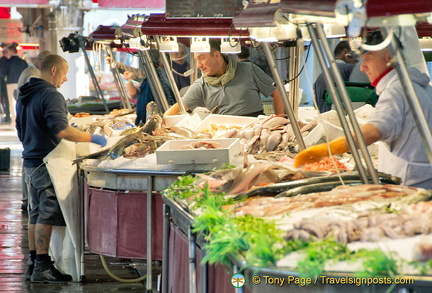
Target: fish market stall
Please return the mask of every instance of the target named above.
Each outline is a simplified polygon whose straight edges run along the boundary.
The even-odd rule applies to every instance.
[[[180,264],[181,271],[189,269],[190,283],[199,292],[216,292],[210,285],[216,279],[224,280],[220,275],[207,273],[207,279],[199,273],[216,264],[224,264],[229,268],[227,274],[242,273],[249,292],[284,292],[294,286],[300,292],[368,292],[372,288],[378,292],[385,292],[391,288],[410,288],[420,292],[430,285],[432,270],[427,260],[432,237],[428,222],[431,192],[421,189],[394,185],[394,179],[384,174],[378,176],[384,185],[363,185],[357,172],[331,176],[317,177],[274,184],[238,193],[240,182],[209,183],[210,187],[202,187],[203,178],[194,179],[186,175],[163,194],[165,206],[164,231],[164,245],[170,247],[164,258],[166,283],[169,289]],[[171,247],[179,242],[180,232],[185,246],[188,242],[189,258],[194,260],[190,266],[178,259]],[[226,194],[220,186],[231,186]],[[215,173],[209,175],[216,180],[220,177]],[[340,177],[345,184],[341,186]]]

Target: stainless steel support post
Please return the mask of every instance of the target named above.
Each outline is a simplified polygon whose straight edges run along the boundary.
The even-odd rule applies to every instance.
[[[163,64],[165,69],[167,69],[165,71],[171,86],[171,88],[174,94],[174,96],[179,107],[181,114],[186,114],[186,111],[182,100],[176,83],[171,69],[171,64],[169,63],[165,53],[161,52],[160,55]],[[157,42],[159,48],[159,41],[156,37]]]
[[[206,263],[202,264],[201,265],[201,293],[206,293],[207,291],[208,269],[208,264]],[[202,259],[204,258],[206,253],[204,248],[202,248]]]
[[[96,90],[98,94],[100,99],[102,100],[106,113],[109,113],[109,110],[103,95],[103,93],[101,89],[98,81],[95,74],[86,51],[85,45],[81,43],[80,47],[82,51],[85,58],[86,63],[91,77]]]
[[[169,107],[166,97],[152,60],[148,51],[149,50],[137,50],[140,58],[141,64],[146,74],[151,90],[156,102],[163,108],[163,111],[166,111]]]
[[[343,109],[341,103],[341,101],[337,98],[338,96],[335,86],[332,80],[328,69],[325,61],[324,54],[322,48],[319,44],[317,36],[314,25],[310,22],[307,26],[313,45],[315,48],[315,52],[322,69],[323,75],[328,89],[330,93],[334,98],[333,101],[350,149],[352,153],[361,179],[364,184],[368,184],[368,178],[357,149],[351,132],[348,124],[343,113]],[[320,36],[322,45],[327,44],[327,38]],[[335,79],[342,79],[338,70],[335,75]],[[333,59],[333,66],[337,66],[336,65]],[[320,26],[320,24],[315,24],[316,26]]]
[[[269,44],[264,42],[262,45],[270,67],[275,81],[278,89],[279,90],[284,107],[292,126],[300,151],[306,149],[305,144],[298,125],[296,117],[294,113],[293,108],[290,104],[287,94],[285,90],[284,85],[277,68],[274,56],[270,49]]]
[[[147,293],[153,292],[152,291],[152,202],[153,180],[153,176],[148,175],[147,180],[147,268],[146,287]]]
[[[196,245],[195,236],[192,231],[192,227],[189,226],[188,230],[189,248],[189,275],[190,279],[189,288],[189,293],[196,293]]]
[[[366,144],[358,123],[349,97],[347,92],[339,70],[334,59],[330,48],[327,42],[322,42],[323,47],[326,53],[329,57],[330,63],[330,68],[333,74],[339,92],[339,96],[346,110],[352,126],[355,136],[357,140],[357,144],[363,156],[363,159],[366,164],[369,175],[371,179],[373,184],[380,184],[379,180],[374,167]],[[325,40],[325,35],[322,24],[317,25],[317,29],[318,35],[321,40]],[[368,179],[367,181],[363,183],[368,183]]]
[[[107,53],[110,57],[110,69],[112,73],[121,99],[122,105],[123,108],[131,110],[132,108],[129,100],[128,95],[118,69],[119,68],[111,66],[112,63],[115,62],[115,57],[110,46],[104,46]]]
[[[243,287],[237,288],[235,288],[235,293],[244,293],[244,285]],[[237,265],[233,265],[233,274],[239,273],[239,269]]]
[[[78,178],[78,184],[80,199],[79,203],[80,223],[80,229],[79,234],[81,238],[79,242],[80,248],[80,267],[81,274],[79,277],[81,281],[84,278],[85,274],[85,268],[84,264],[85,260],[84,258],[85,240],[85,229],[84,216],[85,218],[84,204],[85,200],[84,195],[84,177],[83,172],[78,165],[78,170],[77,174]]]
[[[298,108],[299,100],[298,96],[299,90],[298,92],[300,81],[299,83],[299,78],[292,78],[297,75],[300,70],[300,52],[298,43],[296,41],[296,47],[290,47],[288,51],[289,53],[288,65],[288,69],[290,81],[289,86],[290,84],[290,89],[288,95],[289,100],[293,108],[293,112],[298,119]]]
[[[164,203],[163,206],[163,216],[164,214],[163,223],[163,250],[162,271],[162,293],[167,293],[168,291],[168,275],[169,249],[169,245],[170,223],[170,207],[168,206]]]
[[[399,76],[409,105],[411,109],[412,113],[423,143],[426,153],[431,164],[432,164],[432,135],[423,111],[421,106],[417,95],[412,84],[408,71],[406,67],[404,58],[399,49],[396,41],[393,35],[393,39],[390,45],[390,48],[394,57],[396,58],[396,62],[394,62],[394,66]],[[384,28],[384,32],[388,35],[388,31]]]

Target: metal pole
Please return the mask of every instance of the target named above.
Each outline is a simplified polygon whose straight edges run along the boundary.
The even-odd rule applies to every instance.
[[[195,236],[192,232],[192,227],[189,226],[188,229],[189,249],[189,276],[190,280],[189,287],[189,293],[196,293],[196,247]]]
[[[186,111],[178,89],[171,69],[171,64],[169,63],[165,53],[161,52],[160,57],[161,55],[162,62],[164,66],[166,69],[165,71],[169,81],[176,100],[180,110],[181,114],[186,114]],[[157,37],[156,39],[159,47],[159,41]]]
[[[325,61],[324,54],[322,48],[319,44],[315,30],[313,24],[309,23],[307,26],[313,45],[315,48],[315,52],[322,69],[323,75],[328,89],[333,97],[335,97],[333,100],[336,110],[344,132],[349,146],[351,150],[359,172],[360,177],[363,183],[367,185],[368,181],[366,172],[362,163],[348,124],[345,118],[340,100],[338,98],[337,92],[334,84],[331,79],[331,77]],[[324,35],[324,38],[321,38],[321,43],[325,43],[327,41]],[[340,73],[335,78],[341,78]]]
[[[167,100],[157,73],[154,65],[148,50],[138,50],[141,55],[141,59],[144,63],[143,65],[145,69],[148,81],[149,81],[152,92],[156,102],[162,107],[165,112],[169,107]]]
[[[122,103],[123,108],[131,110],[132,108],[129,101],[128,96],[119,72],[118,68],[116,67],[111,66],[114,61],[115,63],[115,58],[111,48],[110,46],[105,46],[105,49],[107,53],[110,57],[110,69],[112,73],[119,93]]]
[[[406,97],[419,132],[427,155],[430,162],[432,165],[432,135],[417,95],[415,91],[407,69],[404,58],[399,49],[399,47],[395,39],[395,35],[390,45],[391,51],[396,59],[397,60],[393,64],[397,72],[403,87]],[[389,31],[385,28],[384,28],[386,35]]]
[[[241,288],[235,288],[235,293],[244,293],[244,287],[239,287]],[[237,265],[233,265],[233,272],[234,274],[239,273],[239,269]]]
[[[298,42],[296,42],[296,46],[294,47],[290,47],[288,51],[289,51],[289,57],[288,61],[289,65],[289,78],[292,79],[290,83],[290,88],[288,96],[291,103],[293,107],[293,113],[294,111],[296,117],[298,117],[298,105],[299,103],[298,98],[299,78],[297,78],[293,79],[293,78],[300,70],[300,58]]]
[[[80,249],[80,271],[81,275],[78,277],[82,280],[85,275],[84,255],[85,243],[85,226],[84,219],[85,215],[84,206],[85,199],[84,194],[84,176],[83,171],[79,168],[79,164],[77,164],[78,171],[77,173],[78,179],[78,183],[80,194],[79,210],[80,214],[80,229],[79,234],[81,238],[79,243]]]
[[[270,67],[275,81],[277,85],[277,89],[279,90],[284,106],[286,112],[290,121],[299,146],[300,151],[305,149],[306,147],[298,125],[297,120],[293,111],[293,109],[289,102],[287,94],[285,90],[284,85],[277,68],[274,56],[271,51],[268,43],[263,42],[262,45]]]
[[[202,265],[201,263],[201,293],[203,293],[207,292],[208,269],[208,265],[207,263],[203,263]],[[201,249],[202,253],[202,259],[205,257],[206,253],[204,248]]]
[[[162,271],[162,293],[167,293],[168,291],[168,273],[169,251],[169,245],[170,223],[170,207],[164,203],[163,206],[163,216],[164,214],[163,223],[163,250]]]
[[[363,156],[363,159],[366,164],[369,175],[371,179],[374,184],[380,184],[376,171],[374,167],[366,144],[353,110],[351,102],[346,90],[345,85],[343,81],[339,70],[334,59],[328,43],[323,41],[322,44],[324,49],[326,53],[329,58],[330,64],[330,69],[335,77],[335,81],[337,85],[339,96],[346,110],[352,126],[355,136],[357,140],[357,144]],[[323,28],[322,24],[317,24],[317,29],[318,35],[321,40],[326,40],[326,37]],[[338,96],[334,96],[336,101]],[[369,182],[366,181],[365,184]]]
[[[80,47],[83,52],[87,66],[88,69],[94,85],[97,93],[98,93],[99,96],[103,103],[106,113],[109,113],[109,110],[103,95],[103,93],[100,87],[92,66],[90,62],[89,58],[87,54],[86,49],[84,44],[80,44]]]
[[[148,176],[147,179],[147,268],[146,289],[147,293],[151,293],[152,291],[152,193],[153,189],[152,186],[153,176]]]

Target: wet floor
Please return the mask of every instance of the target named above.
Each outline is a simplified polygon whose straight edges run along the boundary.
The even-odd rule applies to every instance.
[[[22,147],[17,138],[13,128],[6,125],[0,125],[0,167],[4,165],[2,154],[5,148],[10,148],[11,152],[10,161],[10,169],[6,171],[0,171],[0,292],[30,292],[34,293],[65,292],[104,292],[146,292],[145,281],[132,283],[124,283],[114,280],[104,269],[98,255],[85,253],[84,266],[85,274],[82,282],[58,285],[54,284],[34,284],[29,281],[25,281],[24,276],[27,266],[28,245],[27,226],[27,213],[21,211],[21,155]],[[128,279],[139,278],[141,272],[145,272],[145,261],[141,261],[106,257],[109,268],[113,274],[121,278]],[[157,292],[157,275],[161,268],[156,267],[153,278],[155,282],[153,292]]]

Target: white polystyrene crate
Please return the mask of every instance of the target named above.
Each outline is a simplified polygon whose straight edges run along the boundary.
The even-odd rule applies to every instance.
[[[205,140],[201,139],[179,140],[170,140],[166,142],[156,150],[156,160],[158,164],[198,164],[221,163],[231,163],[233,160],[235,155],[240,152],[240,143],[238,138],[228,138],[224,139],[211,139]],[[197,141],[205,141],[216,142],[220,144],[222,148],[212,149],[181,149],[185,146]]]
[[[303,140],[307,148],[308,147],[316,144],[319,142],[324,139],[324,126],[320,123],[318,123],[309,133],[306,137],[303,138]]]
[[[208,113],[196,113],[192,115],[188,115],[178,123],[175,125],[179,127],[184,127],[189,129],[195,131],[198,125],[200,125],[201,121],[209,114],[206,114]],[[203,116],[202,114],[203,114],[205,115]]]
[[[318,115],[319,115],[319,111],[317,110],[313,107],[299,107],[298,110],[298,119],[302,121],[306,121],[309,122],[313,120],[316,120]]]
[[[190,116],[187,114],[183,114],[185,115],[173,115],[169,116],[165,115],[163,119],[163,126],[166,127],[170,127],[175,126],[181,121]]]
[[[236,116],[229,115],[225,115],[211,114],[205,118],[195,130],[199,132],[208,129],[212,124],[219,125],[233,125],[243,127],[241,126],[246,126],[256,121],[257,119],[256,117]]]

